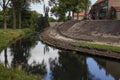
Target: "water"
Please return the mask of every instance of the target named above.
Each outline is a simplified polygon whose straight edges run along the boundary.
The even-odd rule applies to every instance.
[[[84,55],[81,55],[84,53],[77,53],[73,51],[68,51],[62,50],[55,48],[49,46],[41,42],[37,37],[33,36],[34,37],[30,37],[23,39],[20,40],[11,45],[2,51],[0,55],[0,63],[9,68],[12,67],[25,70],[26,71],[31,74],[40,74],[38,75],[42,76],[43,80],[120,80],[120,61],[110,60],[105,59],[96,57],[92,57]]]

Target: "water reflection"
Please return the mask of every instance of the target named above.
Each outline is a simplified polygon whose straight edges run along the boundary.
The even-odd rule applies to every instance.
[[[39,41],[37,37],[33,36],[34,37],[30,37],[23,39],[22,39],[13,44],[9,47],[2,51],[0,55],[0,61],[7,67],[12,67],[25,70],[26,71],[29,73],[30,73],[43,76],[43,80],[119,80],[120,78],[120,61],[115,61],[107,60],[99,58],[94,58],[87,56],[83,55],[79,55],[82,53],[75,54],[77,53],[70,51],[66,51],[53,48],[45,44],[41,43],[41,41]]]
[[[87,75],[88,71],[86,61],[86,57],[84,56],[76,56],[78,55],[71,53],[73,54],[69,54],[72,52],[64,51],[59,51],[59,56],[60,54],[59,60],[59,64],[56,64],[55,61],[52,61],[51,64],[51,69],[53,73],[53,80],[87,80]]]

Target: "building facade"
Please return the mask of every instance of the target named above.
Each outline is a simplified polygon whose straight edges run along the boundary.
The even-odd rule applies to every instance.
[[[73,19],[76,20],[82,20],[83,19],[85,15],[85,11],[83,11],[79,13],[74,13],[73,15]]]
[[[91,19],[115,19],[120,20],[120,0],[97,0],[95,4],[91,7],[90,14]]]

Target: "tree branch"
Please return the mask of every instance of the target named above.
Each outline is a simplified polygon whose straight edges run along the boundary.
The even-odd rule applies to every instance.
[[[7,6],[10,0],[8,0],[5,6]]]

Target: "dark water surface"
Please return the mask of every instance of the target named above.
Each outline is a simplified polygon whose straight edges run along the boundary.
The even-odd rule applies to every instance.
[[[5,66],[9,68],[10,67],[19,68],[17,69],[22,69],[30,73],[37,75],[41,75],[43,78],[43,80],[120,80],[120,61],[110,60],[100,58],[96,57],[92,57],[84,55],[81,54],[83,53],[77,53],[73,51],[67,51],[54,48],[42,43],[37,37],[33,36],[34,37],[30,37],[23,39],[22,39],[11,45],[7,48],[2,51],[0,55],[0,62]]]

